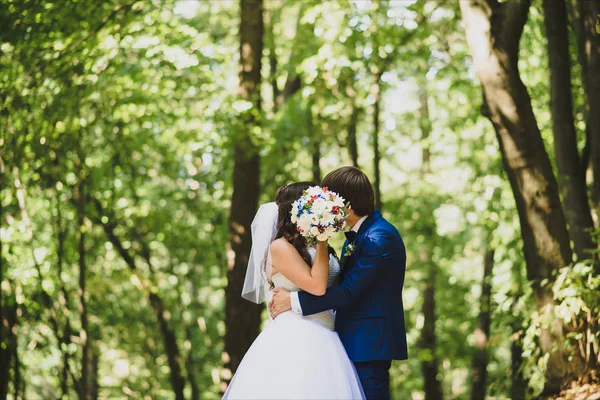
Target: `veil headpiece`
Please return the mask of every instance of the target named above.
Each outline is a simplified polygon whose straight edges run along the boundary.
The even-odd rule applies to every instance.
[[[251,225],[252,246],[242,292],[242,298],[258,304],[263,303],[267,298],[269,290],[269,278],[271,274],[272,266],[271,258],[269,249],[271,244],[275,238],[277,231],[277,225],[279,208],[275,202],[261,204],[256,214]]]

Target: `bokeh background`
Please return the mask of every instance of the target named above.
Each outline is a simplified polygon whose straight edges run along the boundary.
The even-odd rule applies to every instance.
[[[250,246],[249,226],[259,203],[271,201],[278,186],[297,180],[320,180],[326,172],[343,165],[357,165],[371,177],[382,213],[399,229],[407,245],[408,259],[404,296],[410,359],[392,364],[393,399],[593,398],[598,386],[598,212],[600,204],[600,35],[596,29],[599,1],[549,0],[406,1],[402,0],[185,0],[0,0],[1,296],[0,399],[218,399],[267,317],[265,309],[239,297]]]

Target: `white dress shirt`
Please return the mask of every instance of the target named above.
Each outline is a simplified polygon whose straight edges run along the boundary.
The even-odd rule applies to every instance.
[[[291,308],[295,313],[302,314],[302,309],[299,301],[298,292],[291,292],[290,295]],[[362,224],[367,218],[367,216],[362,216],[357,222],[350,230],[358,233],[358,232]]]

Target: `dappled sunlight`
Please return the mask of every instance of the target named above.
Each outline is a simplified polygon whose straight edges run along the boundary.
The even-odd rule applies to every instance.
[[[456,2],[364,0],[334,1],[252,0],[70,1],[56,2],[5,1],[0,56],[0,84],[3,133],[0,138],[1,245],[0,398],[70,398],[220,399],[257,334],[276,325],[265,306],[250,303],[240,296],[252,245],[251,222],[259,204],[274,201],[277,188],[295,181],[316,181],[340,166],[355,165],[365,172],[380,194],[381,213],[402,235],[407,259],[402,295],[409,359],[393,361],[390,373],[392,399],[535,398],[565,389],[564,399],[590,393],[598,379],[598,279],[597,248],[599,147],[588,139],[598,135],[590,108],[595,100],[589,73],[597,68],[598,38],[589,31],[595,2],[566,2],[566,13],[548,15],[541,1],[524,10],[517,0]],[[547,35],[564,22],[568,35],[563,53],[553,47]],[[551,59],[569,60],[568,73],[552,71]],[[328,241],[339,257],[346,238],[340,234]],[[556,114],[557,94],[571,97],[570,106]],[[573,135],[563,137],[555,118],[560,114]],[[577,174],[583,182],[576,189],[569,179]],[[566,139],[573,154],[567,158],[562,152]],[[565,201],[575,190],[583,201]],[[590,217],[588,226],[572,215]],[[295,362],[282,356],[280,366]]]

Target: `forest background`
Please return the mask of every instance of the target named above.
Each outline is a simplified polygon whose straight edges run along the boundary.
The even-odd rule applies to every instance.
[[[0,0],[1,295],[0,399],[163,399],[218,399],[267,317],[264,309],[239,297],[250,246],[249,226],[259,203],[271,201],[278,186],[297,180],[320,180],[325,173],[341,165],[357,165],[373,179],[378,207],[402,234],[409,252],[404,296],[410,359],[391,366],[393,399],[588,398],[598,389],[599,309],[598,214],[600,207],[600,6],[597,0],[485,0],[463,1],[340,0],[323,2],[312,0],[173,1],[169,0]]]

